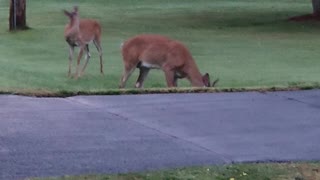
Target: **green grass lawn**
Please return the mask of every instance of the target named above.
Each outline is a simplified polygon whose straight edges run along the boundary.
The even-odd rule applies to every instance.
[[[219,88],[265,87],[280,86],[284,87],[305,85],[320,86],[320,54],[318,48],[320,44],[320,22],[292,22],[285,20],[291,17],[311,12],[311,2],[303,0],[271,0],[267,1],[255,0],[239,0],[235,1],[219,0],[161,0],[93,0],[89,1],[81,0],[37,0],[27,1],[27,23],[32,29],[27,31],[11,33],[8,32],[8,0],[0,0],[0,92],[56,92],[60,91],[77,92],[101,92],[117,88],[122,71],[122,62],[120,54],[120,45],[122,41],[134,35],[142,33],[154,33],[166,35],[184,42],[189,48],[202,72],[209,72],[213,78],[220,77]],[[100,21],[103,27],[103,48],[104,52],[105,76],[100,76],[98,56],[95,48],[91,48],[92,57],[85,74],[80,80],[67,79],[68,57],[68,48],[63,36],[63,29],[68,20],[62,13],[62,9],[71,9],[76,3],[79,7],[81,17],[94,18]],[[145,83],[145,88],[157,88],[166,86],[162,71],[153,70],[149,75]],[[137,76],[137,70],[128,82],[127,87],[133,87]],[[184,79],[178,86],[189,87],[189,83]]]
[[[38,178],[32,180],[315,180],[320,179],[320,163],[286,163],[284,164],[240,164],[219,166],[196,167],[179,169],[160,171],[140,173],[135,173],[112,175],[95,175],[73,176],[69,176],[50,178]]]

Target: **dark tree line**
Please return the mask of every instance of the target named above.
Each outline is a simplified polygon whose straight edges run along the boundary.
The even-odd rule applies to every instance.
[[[313,11],[313,15],[318,16],[320,16],[320,0],[312,0]]]
[[[9,21],[9,30],[21,30],[28,29],[28,27],[26,23],[26,0],[10,0],[10,4]],[[319,17],[320,19],[320,0],[311,0],[313,9],[313,13],[311,14],[315,17]]]

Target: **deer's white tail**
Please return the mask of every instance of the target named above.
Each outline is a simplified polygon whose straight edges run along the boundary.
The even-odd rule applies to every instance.
[[[120,45],[120,49],[122,49],[124,44],[124,42],[121,42]]]

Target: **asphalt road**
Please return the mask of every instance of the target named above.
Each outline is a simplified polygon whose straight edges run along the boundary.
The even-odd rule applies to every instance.
[[[108,96],[79,96],[67,98],[35,98],[10,95],[0,95],[0,179],[7,180],[34,177],[104,173],[126,172],[158,169],[196,165],[230,163],[234,162],[320,160],[320,90],[262,93],[255,92],[241,93],[187,94]]]

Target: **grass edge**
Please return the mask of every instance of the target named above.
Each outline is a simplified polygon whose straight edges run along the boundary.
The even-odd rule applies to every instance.
[[[75,96],[80,95],[126,95],[149,94],[163,94],[186,93],[212,93],[235,92],[262,92],[260,93],[279,91],[292,91],[305,90],[320,89],[320,84],[316,84],[314,85],[303,85],[287,86],[253,87],[242,87],[234,88],[236,87],[206,88],[193,88],[195,87],[187,88],[186,87],[180,88],[150,88],[136,89],[132,88],[126,89],[112,89],[93,91],[73,91],[65,90],[53,91],[40,89],[36,90],[25,90],[27,89],[21,90],[22,89],[16,90],[0,90],[0,94],[5,95],[15,95],[37,97],[60,97],[62,98]]]

